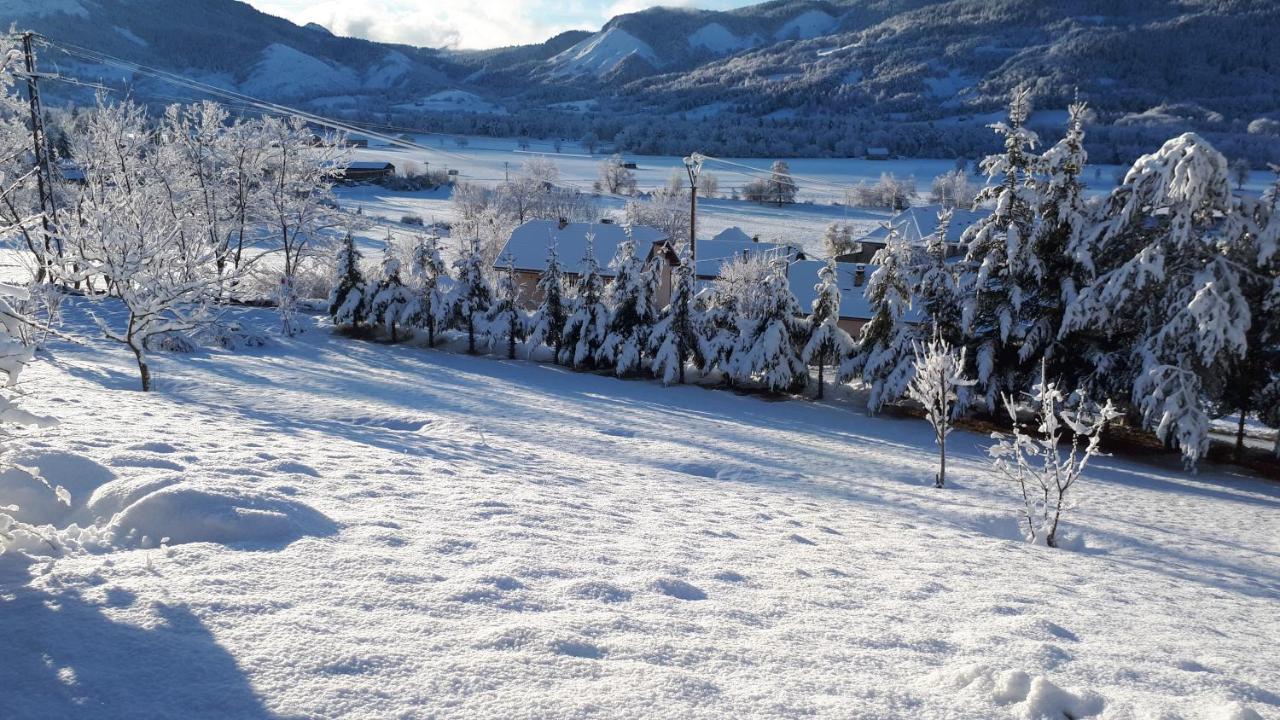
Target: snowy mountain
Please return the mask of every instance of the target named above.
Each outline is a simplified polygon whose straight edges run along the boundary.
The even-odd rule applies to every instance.
[[[1104,130],[1092,142],[1107,143],[1106,159],[1120,163],[1152,149],[1150,133],[1166,136],[1171,125],[1208,134],[1233,154],[1269,159],[1268,138],[1248,137],[1249,122],[1280,115],[1280,8],[1270,0],[1166,0],[1119,4],[1105,0],[1005,0],[779,0],[730,11],[658,8],[618,15],[597,32],[570,31],[535,45],[472,51],[419,49],[334,36],[320,26],[299,27],[234,0],[194,0],[176,5],[154,0],[0,0],[0,15],[64,41],[274,99],[297,102],[342,96],[351,116],[427,111],[442,115],[429,121],[444,130],[494,132],[471,112],[462,118],[414,102],[440,92],[467,92],[507,115],[503,132],[571,135],[592,131],[610,140],[623,128],[632,147],[674,153],[662,139],[687,135],[685,123],[704,123],[732,138],[743,119],[762,120],[795,132],[760,133],[768,147],[716,145],[721,151],[855,155],[863,145],[817,137],[832,128],[901,154],[974,155],[986,140],[985,126],[1017,84],[1033,83],[1037,108],[1061,111],[1077,92],[1092,105]],[[128,84],[137,97],[174,96],[174,88],[107,67],[49,54],[87,78]],[[554,127],[547,110],[589,99],[596,101],[591,115]]]

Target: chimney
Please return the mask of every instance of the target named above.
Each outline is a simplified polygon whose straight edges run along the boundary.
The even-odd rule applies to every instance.
[[[567,227],[568,223],[567,219],[563,217],[559,218],[558,228],[561,230],[565,229]]]

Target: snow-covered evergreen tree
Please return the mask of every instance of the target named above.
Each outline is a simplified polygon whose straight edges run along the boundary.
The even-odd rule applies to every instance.
[[[939,212],[937,229],[928,238],[923,252],[915,253],[913,266],[910,271],[912,282],[913,307],[917,310],[922,334],[943,339],[953,345],[959,344],[963,336],[961,324],[961,305],[955,269],[948,259],[948,247],[946,239],[952,220],[952,211],[945,209]]]
[[[872,413],[878,412],[885,403],[896,401],[905,394],[913,371],[913,349],[919,332],[908,322],[907,313],[911,308],[910,270],[913,264],[912,251],[896,228],[889,227],[885,246],[878,250],[872,261],[876,268],[869,279],[865,291],[873,315],[861,330],[856,349],[841,366],[840,378],[846,380],[860,376],[869,389],[868,408]]]
[[[1094,328],[1107,334],[1112,351],[1095,366],[1096,386],[1128,390],[1132,402],[1161,439],[1180,448],[1188,465],[1192,465],[1207,452],[1211,402],[1219,396],[1232,363],[1245,355],[1254,315],[1244,289],[1257,264],[1248,221],[1231,189],[1229,167],[1225,158],[1200,137],[1189,132],[1165,143],[1159,151],[1140,158],[1108,200],[1106,219],[1082,249],[1084,261],[1096,270],[1096,277],[1067,309],[1062,334]]]
[[[526,316],[520,306],[520,295],[514,267],[514,258],[508,254],[504,268],[497,278],[494,300],[486,316],[485,336],[491,351],[505,345],[507,357],[513,360],[516,356],[516,345],[527,336]]]
[[[993,410],[1001,394],[1021,387],[1024,378],[1020,371],[1019,349],[1026,330],[1021,320],[1023,302],[1036,283],[1034,278],[1044,270],[1037,266],[1031,243],[1035,219],[1036,195],[1032,173],[1036,161],[1032,152],[1039,138],[1024,125],[1030,114],[1030,90],[1021,87],[1015,92],[1009,107],[1009,121],[993,124],[992,129],[1004,139],[1004,153],[988,156],[981,164],[990,181],[999,178],[999,183],[987,185],[977,196],[977,204],[991,204],[993,213],[968,228],[962,240],[969,245],[960,278],[963,300],[963,319],[971,360],[975,362],[978,394],[988,410]]]
[[[409,289],[405,287],[401,277],[401,261],[395,250],[393,238],[387,235],[380,271],[380,278],[373,290],[369,309],[370,321],[374,324],[382,327],[389,333],[392,343],[398,340],[397,327],[412,297]]]
[[[610,265],[616,274],[608,289],[608,305],[610,309],[607,334],[601,346],[599,354],[602,362],[612,365],[616,374],[621,377],[637,374],[643,367],[650,336],[656,319],[653,314],[652,285],[642,259],[637,257],[635,244],[627,227],[627,237],[618,246],[617,254]]]
[[[685,380],[685,366],[696,353],[699,340],[697,329],[699,324],[694,303],[694,276],[687,243],[681,243],[678,252],[678,264],[671,270],[671,297],[654,328],[651,343],[653,355],[651,366],[653,373],[666,385],[676,382],[683,384]]]
[[[1096,221],[1094,206],[1087,200],[1082,176],[1087,160],[1084,142],[1088,106],[1078,102],[1070,106],[1066,135],[1037,159],[1036,167],[1041,180],[1037,184],[1036,213],[1038,220],[1030,240],[1029,282],[1022,284],[1023,296],[1019,322],[1025,329],[1018,357],[1024,366],[1042,359],[1047,361],[1050,374],[1075,384],[1083,382],[1089,361],[1099,353],[1098,335],[1088,330],[1073,333],[1069,340],[1058,339],[1066,307],[1076,299],[1079,287],[1087,282],[1089,269],[1075,260]]]
[[[470,240],[464,241],[459,254],[453,265],[455,282],[448,299],[450,326],[467,332],[468,352],[475,355],[477,336],[484,331],[485,318],[493,300],[493,294],[486,268],[485,257],[479,238],[473,236]]]
[[[816,294],[808,320],[809,336],[802,352],[802,358],[807,365],[818,367],[817,397],[821,399],[824,395],[824,373],[826,365],[838,365],[854,351],[855,343],[846,331],[839,326],[841,294],[837,281],[837,271],[835,261],[833,257],[819,272],[820,282],[815,286]]]
[[[529,321],[529,335],[528,340],[531,347],[545,345],[551,349],[556,362],[560,362],[560,355],[563,345],[563,334],[570,310],[570,301],[565,296],[564,276],[558,260],[557,250],[553,240],[548,249],[548,259],[546,267],[540,275],[537,285],[541,300]]]
[[[368,285],[360,268],[361,254],[356,246],[353,234],[348,232],[345,236],[339,249],[337,267],[338,279],[328,298],[329,312],[335,327],[358,331],[367,320],[370,295]]]
[[[739,254],[721,264],[718,277],[710,287],[696,294],[694,303],[699,343],[695,360],[703,375],[719,369],[728,385],[738,381],[734,360],[744,328],[749,320],[759,317],[768,292],[767,278],[773,270],[767,253],[752,252]]]
[[[447,300],[445,284],[448,280],[447,268],[441,256],[437,236],[420,237],[414,247],[411,272],[412,286],[409,299],[402,310],[401,323],[406,327],[423,330],[427,333],[428,346],[435,346],[437,331],[447,311]]]
[[[605,288],[594,253],[594,236],[588,236],[587,251],[582,263],[582,269],[572,307],[563,332],[563,345],[560,355],[560,362],[574,367],[587,369],[596,367],[600,360],[601,349],[608,333],[609,310],[605,302]]]
[[[907,389],[907,395],[924,407],[927,420],[934,431],[935,441],[939,449],[939,469],[935,477],[935,488],[945,487],[946,471],[946,441],[953,428],[953,421],[962,407],[961,395],[964,388],[973,385],[974,381],[965,376],[965,360],[963,348],[958,354],[954,347],[938,336],[925,345],[915,347],[914,373]]]
[[[738,379],[760,382],[770,392],[794,392],[804,388],[808,377],[807,367],[801,356],[807,330],[807,324],[790,289],[788,279],[788,258],[778,257],[772,260],[761,287],[761,297],[753,312],[741,318],[739,324],[741,329],[732,360],[732,372]]]

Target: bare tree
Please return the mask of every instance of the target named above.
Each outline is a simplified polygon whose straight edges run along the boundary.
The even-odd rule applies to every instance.
[[[621,156],[616,154],[601,162],[599,172],[600,176],[598,181],[600,189],[607,193],[617,195],[629,195],[634,193],[636,189],[636,181],[633,173],[627,168]]]
[[[1069,493],[1099,449],[1102,432],[1108,422],[1120,415],[1109,400],[1101,407],[1094,406],[1081,392],[1068,398],[1053,384],[1048,382],[1042,365],[1041,380],[1029,396],[1038,416],[1034,435],[1026,433],[1019,424],[1016,406],[1012,396],[1003,397],[1013,423],[1012,435],[1006,438],[997,433],[991,436],[998,441],[990,450],[996,470],[1019,487],[1024,503],[1024,516],[1028,541],[1058,548],[1058,531],[1063,512],[1070,507]],[[1064,453],[1060,448],[1069,432],[1069,446]]]

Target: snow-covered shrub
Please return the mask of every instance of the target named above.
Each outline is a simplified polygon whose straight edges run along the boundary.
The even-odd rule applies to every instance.
[[[941,338],[936,338],[923,346],[917,345],[915,349],[914,373],[907,388],[907,395],[924,407],[927,420],[933,429],[935,441],[939,449],[939,470],[935,477],[935,488],[945,487],[946,471],[946,441],[953,428],[953,421],[962,407],[960,389],[973,385],[974,381],[965,377],[965,358],[963,349],[957,354],[954,348]]]
[[[1102,432],[1108,422],[1119,416],[1109,399],[1099,408],[1080,392],[1067,398],[1042,372],[1041,379],[1030,395],[1031,405],[1037,416],[1034,433],[1025,432],[1018,419],[1017,404],[1013,397],[1006,395],[1003,400],[1013,423],[1012,434],[1008,437],[993,433],[996,444],[989,450],[996,471],[1017,485],[1022,497],[1027,540],[1057,548],[1059,540],[1058,530],[1063,513],[1072,507],[1070,492],[1094,456],[1098,455]]]
[[[329,313],[335,326],[350,331],[359,331],[368,317],[369,288],[360,268],[361,253],[356,247],[353,235],[349,231],[344,238],[338,254],[338,280],[328,297]]]
[[[820,400],[824,394],[824,372],[827,365],[837,365],[853,351],[855,344],[852,338],[838,325],[841,296],[836,277],[836,267],[834,259],[829,259],[827,265],[819,271],[820,282],[815,286],[817,292],[808,320],[809,336],[802,352],[802,359],[808,366],[816,366],[818,370],[818,383],[817,396]]]

